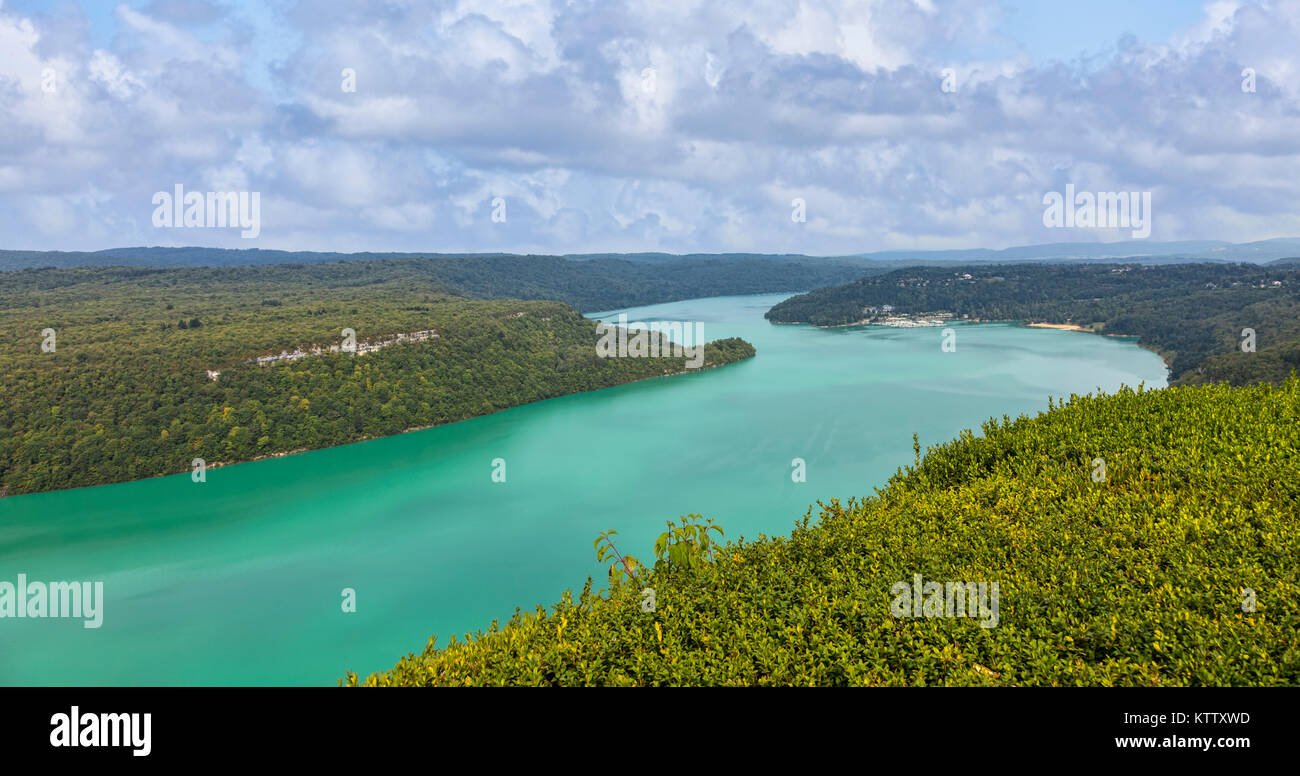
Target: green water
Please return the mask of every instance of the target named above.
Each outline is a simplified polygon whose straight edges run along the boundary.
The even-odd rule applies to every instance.
[[[1049,397],[1132,384],[1165,385],[1160,358],[1126,340],[1000,324],[957,326],[957,352],[940,351],[941,329],[830,329],[769,325],[761,316],[782,294],[694,300],[626,311],[632,320],[702,321],[706,339],[740,335],[757,346],[757,358],[726,368],[552,400],[440,428],[271,460],[209,470],[206,483],[195,484],[188,475],[0,500],[0,582],[26,572],[29,580],[103,580],[105,600],[102,628],[86,629],[79,620],[0,619],[0,684],[332,684],[346,670],[383,670],[436,633],[440,641],[556,598],[604,571],[595,563],[592,541],[601,530],[618,529],[623,550],[646,557],[665,520],[695,511],[716,519],[731,537],[785,534],[817,499],[866,495],[912,457],[912,432],[925,444],[941,442],[993,416],[1040,412]],[[807,483],[791,482],[791,459],[806,459]],[[342,612],[342,589],[356,590],[356,613]],[[491,481],[495,458],[506,460],[506,483]]]

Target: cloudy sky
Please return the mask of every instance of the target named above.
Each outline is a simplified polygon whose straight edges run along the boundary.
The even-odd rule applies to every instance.
[[[1040,242],[1129,239],[1128,230],[1043,227],[1043,195],[1072,183],[1079,191],[1151,191],[1154,212],[1150,239],[1250,240],[1300,235],[1300,0],[1181,2],[1018,0],[615,0],[157,1],[133,3],[0,0],[0,248],[81,250],[140,245],[192,245],[350,251],[668,252],[737,251],[839,254],[888,249],[997,247]],[[190,191],[259,191],[261,230],[252,240],[232,229],[155,227],[153,196],[178,184]],[[794,199],[805,202],[806,221],[792,220]],[[504,221],[492,219],[497,197],[504,203]]]

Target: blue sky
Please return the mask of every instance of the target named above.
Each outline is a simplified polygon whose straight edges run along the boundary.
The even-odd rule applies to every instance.
[[[1193,0],[1172,0],[1140,2],[1133,0],[1090,0],[1086,2],[1060,2],[1056,0],[1001,0],[1002,16],[997,30],[1009,40],[1003,51],[1021,49],[1040,62],[1056,59],[1070,60],[1082,52],[1097,52],[1113,47],[1120,35],[1131,34],[1148,41],[1163,41],[1179,31],[1194,24],[1203,17],[1203,6]],[[115,2],[85,2],[77,6],[90,25],[90,39],[96,47],[108,47],[117,29]],[[281,34],[271,4],[264,2],[230,2],[221,4],[259,22],[263,30],[273,35]],[[54,14],[62,7],[78,5],[67,0],[9,0],[7,7],[21,14]],[[142,11],[152,4],[144,0],[124,3]]]
[[[1238,241],[1300,235],[1300,139],[1295,131],[1300,113],[1300,0],[1063,3],[1020,0],[478,0],[224,3],[210,0],[95,3],[0,1],[0,233],[4,249],[94,249],[132,245],[204,245],[292,249],[555,252],[663,250],[832,253],[1129,239],[1130,231],[1102,227],[1047,228],[1042,198],[1070,184],[1086,192],[1151,192],[1151,240],[1222,239]],[[261,228],[251,240],[232,229],[157,226],[153,196],[178,184],[190,191],[258,191]],[[1254,90],[1243,89],[1245,68],[1255,71]],[[344,87],[343,70],[355,72],[355,91]]]
[[[1202,4],[1193,0],[1089,0],[1082,2],[1039,0],[1004,0],[1001,5],[1006,11],[999,29],[1039,62],[1073,59],[1083,52],[1093,53],[1113,48],[1120,37],[1129,34],[1143,40],[1157,42],[1166,41],[1181,30],[1196,24],[1205,15]]]

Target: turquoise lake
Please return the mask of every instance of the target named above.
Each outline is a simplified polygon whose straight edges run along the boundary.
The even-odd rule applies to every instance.
[[[601,530],[618,529],[620,549],[646,558],[665,521],[693,512],[715,519],[733,537],[786,534],[816,500],[867,496],[912,457],[912,433],[935,445],[994,416],[1038,413],[1055,397],[1133,385],[1164,386],[1166,371],[1159,357],[1129,340],[1006,324],[956,325],[956,352],[941,352],[941,328],[826,328],[769,325],[762,314],[786,294],[701,299],[605,313],[600,318],[701,322],[706,340],[738,335],[756,345],[756,358],[724,368],[550,400],[443,427],[302,454],[209,470],[204,484],[181,475],[125,484],[0,499],[0,580],[103,581],[103,627],[89,630],[73,619],[0,619],[0,684],[124,685],[333,684],[349,669],[368,674],[422,649],[429,637],[473,631],[581,588],[589,574],[604,583],[591,543]],[[806,460],[806,483],[791,481],[793,458]],[[342,612],[343,589],[356,590],[356,612]],[[506,461],[506,482],[493,483],[493,459]]]

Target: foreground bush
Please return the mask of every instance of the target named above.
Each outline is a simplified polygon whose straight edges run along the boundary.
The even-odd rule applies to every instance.
[[[1300,683],[1300,384],[1294,376],[1280,387],[1210,386],[1075,397],[1037,417],[986,423],[981,438],[968,434],[936,448],[865,501],[825,504],[815,525],[807,514],[790,536],[723,545],[713,562],[687,569],[660,562],[643,582],[615,583],[607,596],[566,594],[553,610],[523,615],[468,640],[403,658],[392,670],[368,677],[368,685],[917,685],[940,684],[1089,685],[1294,685]],[[998,582],[1000,597],[996,628],[968,618],[895,618],[891,587],[920,573],[925,580]],[[655,611],[643,611],[641,587],[655,588]]]

